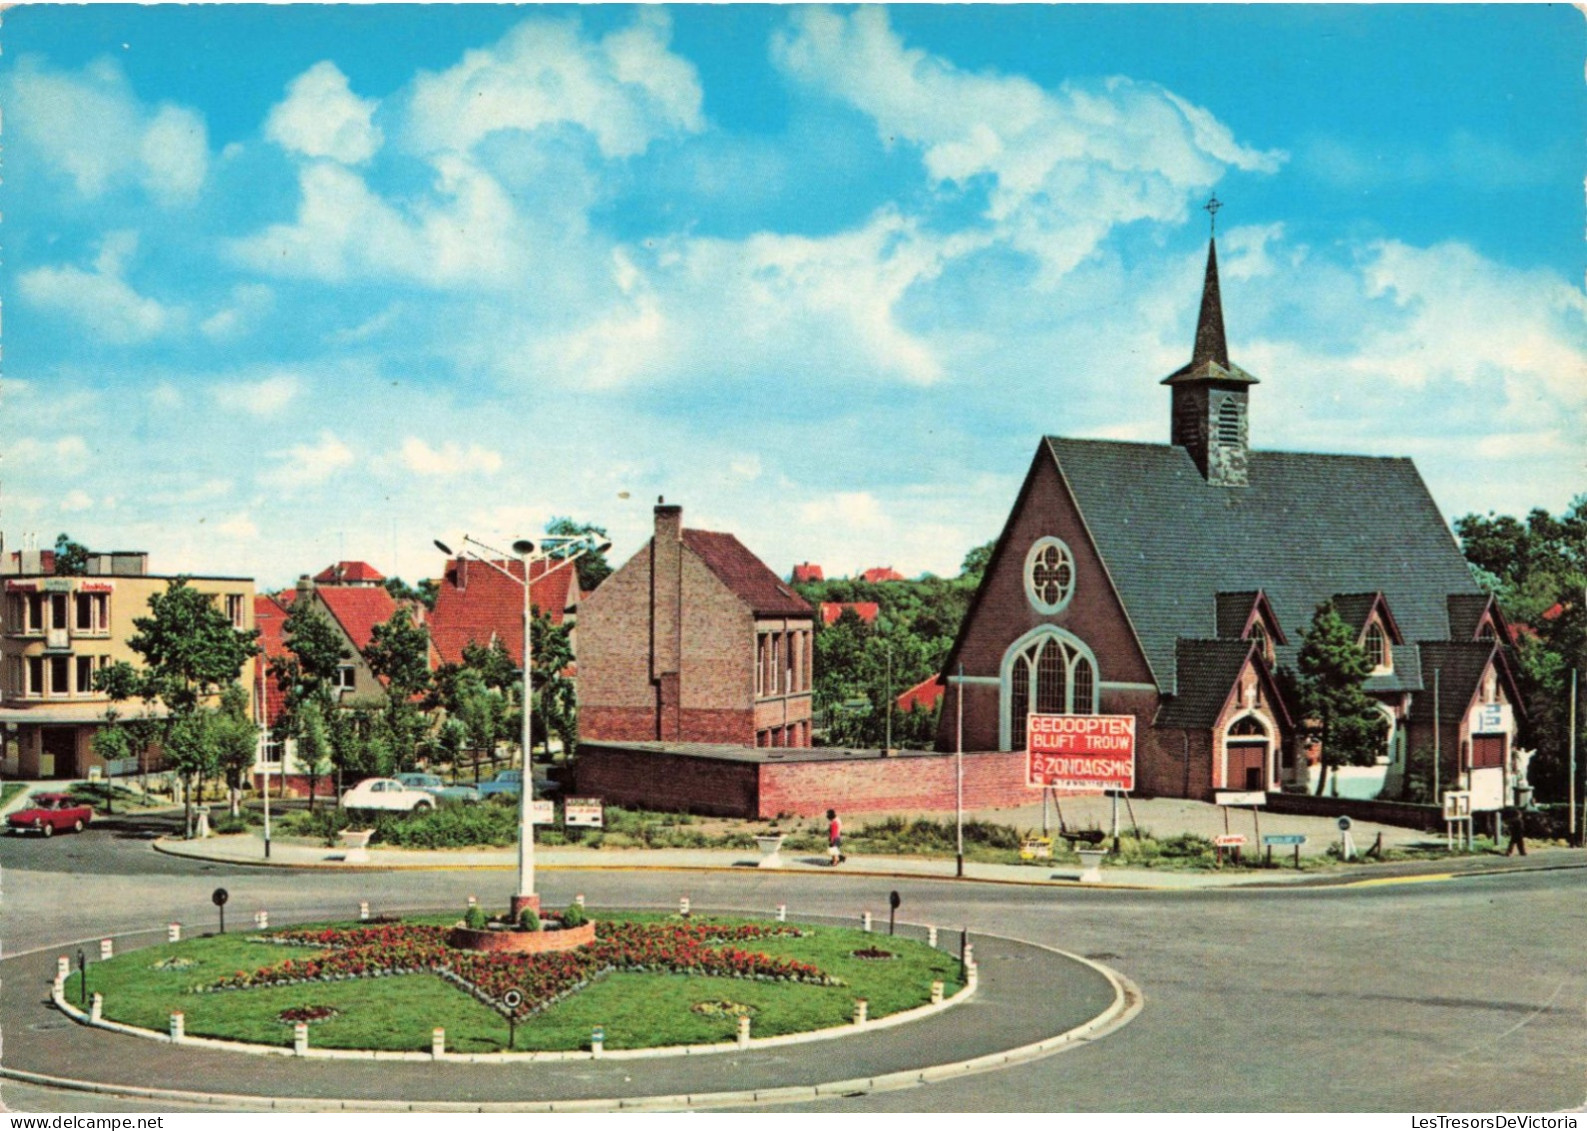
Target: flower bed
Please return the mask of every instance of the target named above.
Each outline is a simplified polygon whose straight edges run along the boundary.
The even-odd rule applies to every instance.
[[[605,921],[594,924],[594,942],[579,949],[537,954],[519,954],[464,951],[447,946],[447,927],[395,924],[353,928],[287,929],[260,936],[261,940],[323,951],[308,958],[287,960],[253,972],[240,971],[197,990],[207,992],[421,973],[436,974],[508,1017],[519,1019],[542,1010],[612,970],[706,975],[831,986],[843,984],[811,964],[728,945],[768,937],[799,937],[799,929],[787,926],[634,923]],[[502,999],[514,989],[523,996],[517,1008],[507,1008]]]

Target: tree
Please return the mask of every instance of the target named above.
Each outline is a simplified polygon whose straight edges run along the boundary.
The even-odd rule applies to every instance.
[[[239,683],[232,683],[222,694],[219,708],[212,724],[211,735],[216,747],[216,757],[219,771],[224,775],[229,793],[229,809],[232,816],[238,816],[241,790],[258,754],[259,732],[249,714],[249,695]]]
[[[1346,765],[1372,765],[1384,749],[1387,721],[1374,699],[1362,688],[1373,667],[1365,651],[1356,644],[1354,631],[1340,617],[1331,600],[1319,605],[1303,638],[1298,658],[1298,676],[1294,681],[1303,728],[1321,743],[1321,761],[1316,793],[1322,796],[1330,768]]]
[[[423,605],[428,610],[433,611],[436,603],[440,588],[439,584],[436,580],[427,578],[420,580],[416,586],[411,586],[398,577],[385,579],[384,586],[394,599],[400,602],[407,601]]]
[[[133,619],[135,631],[127,645],[142,658],[150,687],[175,715],[184,716],[195,712],[202,700],[215,695],[238,679],[246,662],[255,655],[258,631],[237,629],[217,605],[214,596],[191,588],[185,575],[171,580],[164,592],[149,596],[150,615]]]
[[[283,641],[287,654],[271,659],[271,675],[281,692],[282,708],[271,729],[277,742],[296,741],[297,761],[307,777],[312,811],[318,779],[329,770],[331,751],[329,727],[336,710],[334,690],[336,676],[343,662],[353,657],[338,630],[313,601],[301,595],[291,606],[283,623]],[[314,755],[306,754],[310,716],[316,726]]]
[[[74,541],[65,533],[59,533],[54,544],[54,571],[57,576],[80,576],[86,573],[89,553],[88,547]]]
[[[574,660],[570,625],[555,626],[546,613],[537,613],[532,622],[533,689],[537,696],[531,696],[530,702],[534,703],[536,727],[548,756],[550,736],[554,731],[562,742],[566,757],[574,756],[577,738],[577,708],[573,685],[564,674]],[[525,773],[528,769],[529,751],[524,751]],[[524,701],[520,692],[520,705]]]
[[[427,726],[416,701],[431,685],[428,630],[416,623],[407,610],[399,609],[386,623],[376,625],[364,653],[372,671],[386,682],[387,698],[383,714],[384,736],[390,746],[397,766],[411,768]]]
[[[1587,496],[1578,495],[1559,518],[1535,508],[1523,522],[1509,515],[1466,515],[1454,523],[1465,554],[1481,584],[1495,595],[1518,634],[1513,653],[1518,687],[1525,707],[1520,739],[1537,750],[1528,775],[1540,798],[1562,800],[1569,794],[1570,696],[1572,673],[1587,670]],[[1587,737],[1587,712],[1578,704],[1577,798],[1581,798],[1587,785],[1587,759],[1581,750]]]
[[[127,644],[143,661],[143,670],[133,681],[140,699],[162,701],[171,713],[162,735],[167,756],[182,777],[188,834],[192,831],[192,794],[194,777],[201,783],[216,767],[210,714],[202,703],[238,680],[245,664],[256,652],[257,630],[236,629],[211,595],[193,589],[184,575],[170,580],[165,591],[149,596],[150,615],[133,619],[134,631]]]
[[[997,546],[997,540],[994,539],[970,549],[964,557],[960,570],[960,578],[971,579],[978,585],[986,569]]]
[[[545,534],[558,538],[570,538],[574,541],[557,543],[550,549],[550,557],[563,560],[583,551],[576,565],[581,590],[586,593],[594,591],[613,571],[600,547],[608,541],[607,529],[593,524],[577,522],[568,517],[554,517],[545,527]]]
[[[310,812],[315,808],[318,782],[330,769],[331,744],[321,701],[311,699],[302,704],[297,719],[297,760],[307,779]]]

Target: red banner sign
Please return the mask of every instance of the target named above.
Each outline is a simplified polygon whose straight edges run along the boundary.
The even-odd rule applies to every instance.
[[[1103,715],[1030,715],[1027,727],[1028,765],[1028,784],[1033,787],[1052,787],[1075,790],[1102,790],[1133,791],[1135,775],[1135,717]]]

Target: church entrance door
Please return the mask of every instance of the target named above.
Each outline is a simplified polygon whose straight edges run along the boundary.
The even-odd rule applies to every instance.
[[[1231,743],[1226,746],[1228,772],[1225,788],[1241,790],[1267,790],[1268,782],[1266,769],[1269,749],[1267,742],[1247,743]]]

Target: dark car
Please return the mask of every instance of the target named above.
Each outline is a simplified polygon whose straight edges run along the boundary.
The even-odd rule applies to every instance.
[[[70,795],[62,793],[45,793],[32,796],[30,806],[7,816],[7,823],[14,834],[36,832],[45,837],[53,836],[54,832],[68,830],[80,832],[93,820],[94,814],[91,806],[74,803]]]

